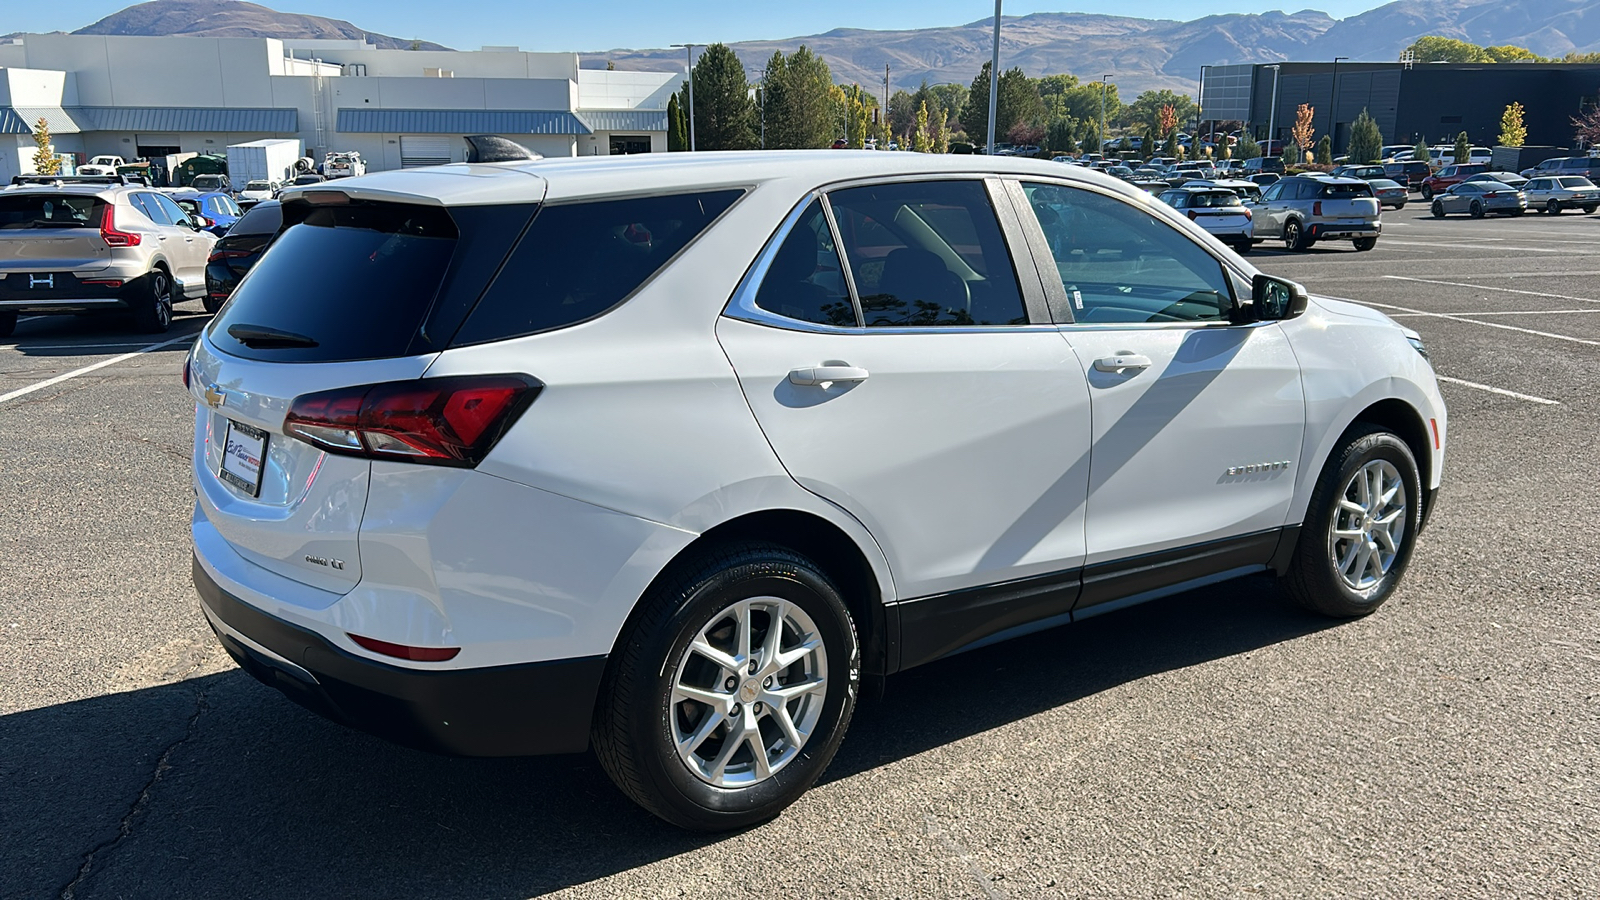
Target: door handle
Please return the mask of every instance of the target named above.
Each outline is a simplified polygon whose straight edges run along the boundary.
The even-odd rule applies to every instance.
[[[1120,354],[1095,360],[1094,367],[1097,371],[1114,373],[1126,370],[1140,370],[1148,368],[1152,365],[1152,360],[1147,356],[1131,354]]]
[[[852,366],[834,364],[821,366],[797,368],[789,372],[789,380],[793,385],[814,386],[834,382],[860,383],[870,376],[867,370]]]

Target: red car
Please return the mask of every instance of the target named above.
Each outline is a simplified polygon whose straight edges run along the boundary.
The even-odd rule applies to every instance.
[[[1421,190],[1424,200],[1430,200],[1437,194],[1445,193],[1452,187],[1467,180],[1470,176],[1489,171],[1488,164],[1463,164],[1446,166],[1437,173],[1423,180]]]

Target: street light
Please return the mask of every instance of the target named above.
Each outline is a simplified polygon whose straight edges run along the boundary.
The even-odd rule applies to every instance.
[[[998,89],[998,82],[1000,75],[1000,37],[1002,6],[1003,0],[996,0],[995,5],[991,75],[987,137],[987,154],[993,157],[995,150],[995,137],[997,117]]]
[[[690,44],[671,44],[672,48],[682,48],[686,50],[688,91],[689,149],[692,152],[696,150],[693,89],[693,63],[692,52],[695,47],[704,45],[688,43]]]
[[[1264,67],[1273,70],[1274,74],[1273,87],[1269,118],[1268,149],[1276,138],[1275,122],[1278,98],[1278,91],[1280,75],[1280,65],[1275,64]]]
[[[1105,106],[1107,89],[1106,84],[1109,74],[1101,76],[1100,82],[1102,86],[1101,97],[1101,103],[1100,126],[1098,138],[1099,150],[1103,156],[1105,150],[1106,132],[1106,111]]]
[[[1349,57],[1335,57],[1333,61],[1330,106],[1330,125],[1329,132],[1331,144],[1337,144],[1337,99],[1338,95],[1337,68],[1340,61],[1348,61]]]
[[[1203,121],[1203,90],[1207,72],[1211,66],[1209,65],[1202,65],[1200,79],[1197,90],[1196,105],[1197,107],[1195,127],[1198,132],[1204,132]]]

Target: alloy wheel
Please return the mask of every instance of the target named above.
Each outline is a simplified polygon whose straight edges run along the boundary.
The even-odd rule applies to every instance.
[[[813,619],[797,605],[777,597],[757,597],[736,601],[712,617],[691,642],[676,666],[670,703],[671,736],[680,759],[697,778],[718,787],[742,789],[769,779],[797,758],[819,723],[827,693],[827,652]]]
[[[154,275],[155,281],[154,289],[156,309],[155,314],[159,326],[163,330],[171,324],[173,317],[173,305],[170,281],[159,272]]]
[[[1404,540],[1406,521],[1406,488],[1398,469],[1388,460],[1378,459],[1369,462],[1355,472],[1341,493],[1330,524],[1328,550],[1332,564],[1346,587],[1359,592],[1371,590],[1381,582],[1393,566]]]

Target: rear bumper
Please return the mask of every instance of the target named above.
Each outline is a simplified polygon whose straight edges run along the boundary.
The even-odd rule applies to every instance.
[[[205,613],[224,648],[252,676],[325,717],[403,745],[439,753],[466,756],[514,756],[582,752],[587,746],[591,719],[607,657],[597,656],[476,669],[422,670],[390,666],[349,654],[315,633],[262,612],[225,591],[196,559],[193,563],[193,579]]]
[[[1381,233],[1381,227],[1377,224],[1314,223],[1308,226],[1307,233],[1311,238],[1319,240],[1354,239],[1366,237],[1378,237]]]

